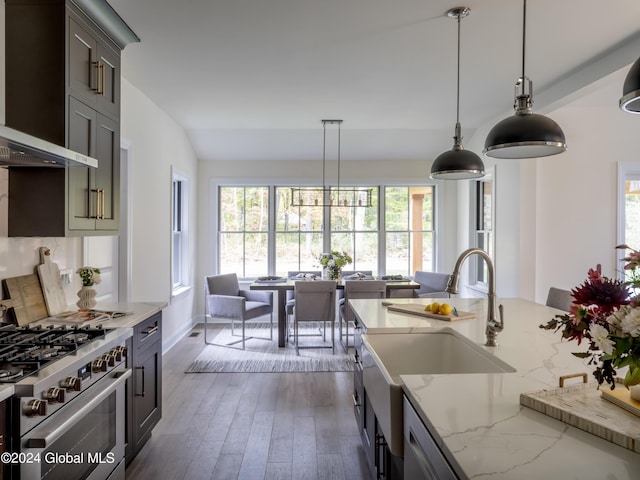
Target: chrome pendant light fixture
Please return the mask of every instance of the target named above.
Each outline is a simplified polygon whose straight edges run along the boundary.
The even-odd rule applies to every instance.
[[[466,7],[456,7],[447,12],[448,17],[457,19],[458,27],[457,76],[457,99],[456,122],[453,148],[439,155],[432,164],[430,177],[434,179],[445,179],[456,180],[478,178],[484,176],[484,165],[480,157],[474,153],[463,148],[462,143],[461,127],[459,119],[460,103],[460,29],[461,19],[470,14],[470,9]]]
[[[623,86],[623,95],[619,101],[619,105],[622,110],[629,113],[640,114],[640,58],[634,62],[625,79]]]
[[[531,158],[549,156],[564,152],[567,148],[564,134],[561,128],[554,120],[542,115],[532,113],[532,82],[525,74],[526,7],[526,0],[523,0],[523,30],[522,53],[522,76],[516,81],[515,90],[514,115],[501,121],[493,127],[487,136],[483,153],[489,157],[511,159]]]
[[[340,163],[341,157],[340,152],[341,130],[342,120],[322,120],[323,128],[323,156],[322,160],[323,170],[322,187],[296,188],[291,188],[291,206],[312,206],[323,207],[327,206],[342,207],[372,207],[372,189],[362,188],[340,188]],[[335,124],[338,126],[337,131],[337,185],[333,187],[326,184],[326,126]]]

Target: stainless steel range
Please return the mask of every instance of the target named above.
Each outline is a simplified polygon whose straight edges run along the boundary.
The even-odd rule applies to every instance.
[[[0,328],[0,382],[14,382],[15,394],[11,403],[11,442],[9,456],[5,453],[2,461],[10,460],[12,477],[27,480],[43,478],[50,479],[87,479],[124,478],[125,418],[125,383],[132,373],[128,367],[126,341],[132,334],[132,330],[124,328],[110,330],[99,327],[42,326],[19,327],[8,325]]]

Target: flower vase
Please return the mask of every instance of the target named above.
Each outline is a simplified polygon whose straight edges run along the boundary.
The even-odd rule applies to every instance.
[[[337,269],[327,269],[328,277],[329,280],[340,280],[342,275],[342,273],[341,269],[335,268]]]
[[[97,293],[95,289],[91,286],[83,286],[77,293],[79,299],[76,304],[80,310],[88,310],[94,307],[97,303],[95,299]]]
[[[636,385],[633,385],[629,387],[630,394],[631,398],[637,401],[640,401],[640,384]]]

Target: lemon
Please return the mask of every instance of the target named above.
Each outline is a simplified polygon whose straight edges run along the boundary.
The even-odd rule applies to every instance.
[[[438,313],[442,315],[447,315],[451,314],[452,310],[452,309],[451,305],[445,303],[439,306],[439,308]]]
[[[438,313],[439,311],[440,306],[439,302],[435,302],[431,304],[431,312],[434,313]]]
[[[424,308],[424,311],[430,312],[431,310],[431,304],[427,304]]]

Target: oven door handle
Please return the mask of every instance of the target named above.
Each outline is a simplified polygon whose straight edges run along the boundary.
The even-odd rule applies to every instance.
[[[79,410],[73,411],[69,417],[64,419],[51,430],[42,430],[33,433],[27,443],[27,448],[34,449],[42,449],[52,444],[76,423],[116,390],[131,376],[131,368],[123,371],[115,371],[110,374],[116,377],[112,383],[93,397],[89,402],[82,406]]]

